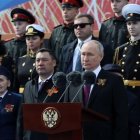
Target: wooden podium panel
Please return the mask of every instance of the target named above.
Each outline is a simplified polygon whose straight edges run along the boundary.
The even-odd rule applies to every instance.
[[[100,121],[110,121],[110,119],[108,117],[89,109],[82,108],[82,104],[80,103],[47,103],[43,104],[23,104],[23,114],[24,126],[25,130],[29,130],[35,132],[47,133],[49,140],[82,140],[82,124],[85,122],[92,122],[97,120]]]
[[[79,103],[54,103],[50,104],[23,104],[23,110],[24,128],[27,130],[44,133],[47,133],[49,138],[49,140],[82,140],[82,136],[81,117],[81,104]],[[60,116],[60,119],[55,127],[49,128],[46,126],[43,120],[43,113],[46,108],[52,108],[52,107],[58,111]]]

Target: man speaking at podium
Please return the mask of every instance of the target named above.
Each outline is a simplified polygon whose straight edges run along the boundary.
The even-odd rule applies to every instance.
[[[92,110],[108,117],[110,121],[104,121],[88,122],[84,123],[83,131],[84,139],[85,140],[127,140],[128,117],[127,110],[128,110],[127,105],[127,98],[124,87],[122,78],[106,71],[101,68],[100,63],[103,57],[104,53],[103,46],[98,41],[92,40],[84,44],[81,50],[81,60],[82,66],[85,71],[92,71],[95,73],[96,77],[95,83],[91,85],[87,101],[85,101],[85,94],[84,85],[80,92],[75,96],[75,95],[80,88],[81,84],[80,86],[70,86],[68,91],[66,92],[64,100],[67,102],[80,102],[84,105],[83,106]]]

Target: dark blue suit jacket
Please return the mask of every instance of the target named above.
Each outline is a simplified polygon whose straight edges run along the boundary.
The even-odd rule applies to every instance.
[[[75,39],[73,42],[69,43],[63,47],[61,55],[61,59],[60,59],[58,71],[63,71],[64,73],[68,73],[72,71],[73,59],[74,52],[78,42],[78,39]],[[102,66],[106,64],[112,63],[113,59],[113,50],[108,46],[102,42],[101,42],[104,48],[104,57],[101,63]],[[92,35],[92,40],[96,40],[99,41],[98,39],[93,36]]]
[[[20,104],[21,104],[22,99],[22,95],[10,92],[7,92],[3,99],[2,98],[2,102],[0,104],[0,139],[3,140],[15,140],[16,134],[16,126],[18,113]]]

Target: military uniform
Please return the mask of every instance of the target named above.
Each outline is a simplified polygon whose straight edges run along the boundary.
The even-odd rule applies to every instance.
[[[76,35],[75,37],[73,25],[72,23],[70,26],[60,25],[56,27],[55,27],[49,40],[49,49],[50,49],[55,52],[55,54],[58,60],[59,60],[62,49],[62,47],[68,43],[69,43],[75,40],[76,39]]]
[[[64,23],[63,25],[58,25],[60,26],[55,27],[49,40],[49,49],[50,49],[55,52],[56,57],[59,61],[61,57],[61,55],[62,47],[68,43],[69,43],[75,40],[76,38],[74,31],[73,23],[67,24]],[[76,7],[78,8],[83,7],[83,1],[81,0],[59,0],[61,4],[62,8],[67,8],[72,9],[70,8]]]
[[[99,32],[99,39],[112,47],[113,51],[114,50],[119,46],[127,42],[128,42],[128,33],[125,20],[123,16],[119,17],[120,18],[113,17],[106,20],[102,23],[101,28]]]
[[[38,48],[36,48],[37,50],[35,51],[33,51],[33,50],[29,48],[27,54],[21,57],[20,56],[18,60],[17,71],[17,82],[15,82],[15,84],[18,88],[19,86],[19,92],[22,93],[23,93],[24,87],[26,83],[37,75],[35,68],[35,59],[36,51],[41,48],[42,46],[41,42],[38,42],[38,45],[40,46],[35,46]],[[31,24],[26,27],[26,31],[25,36],[30,37],[34,36],[38,36],[41,39],[43,39],[44,35],[44,28],[41,26],[37,24]]]
[[[22,57],[19,57],[18,64],[18,70],[17,74],[18,82],[19,92],[22,93],[25,85],[27,82],[37,75],[36,71],[35,70],[35,57],[31,57],[31,56],[26,55]]]
[[[139,26],[138,22],[140,22],[140,5],[136,4],[128,4],[124,6],[122,10],[122,14],[125,18],[127,22],[130,22],[127,25],[130,32],[130,38],[129,42],[126,43],[116,49],[114,58],[114,62],[120,64],[122,72],[124,79],[124,83],[128,91],[129,91],[134,95],[137,97],[137,101],[134,102],[137,104],[135,108],[133,106],[133,112],[130,112],[134,115],[132,116],[131,117],[131,122],[129,134],[129,140],[139,140],[140,138],[140,38],[140,33],[138,30],[136,33],[135,28],[135,26]],[[133,31],[131,34],[131,30]]]
[[[136,94],[140,97],[140,95],[138,94],[140,91],[140,40],[139,40],[135,42],[128,42],[116,49],[115,57],[114,58],[114,62],[120,64],[122,69],[122,73],[125,80],[133,80],[133,82],[131,81],[125,81],[124,80],[125,84],[129,90]],[[139,86],[136,85],[137,81],[139,81]]]
[[[8,56],[12,57],[16,64],[18,57],[20,57],[26,54],[27,52],[27,48],[26,43],[25,36],[24,36],[20,38],[14,38],[6,42],[5,44],[7,51]]]
[[[21,37],[17,37],[12,39],[8,41],[6,41],[5,45],[7,49],[8,55],[13,58],[13,59],[15,62],[16,64],[17,62],[18,57],[22,56],[26,54],[27,47],[26,46],[25,36],[24,35]],[[30,24],[33,24],[35,21],[35,19],[33,15],[28,11],[22,8],[14,8],[11,12],[10,14],[12,19],[12,22],[21,21],[26,22]]]

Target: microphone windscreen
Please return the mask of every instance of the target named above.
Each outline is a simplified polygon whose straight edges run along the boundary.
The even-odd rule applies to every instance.
[[[62,72],[57,72],[53,75],[52,80],[52,81],[54,85],[55,86],[59,88],[61,88],[65,86],[67,82],[66,79],[66,74]]]
[[[86,71],[82,72],[81,78],[83,82],[84,80],[85,82],[85,84],[94,84],[96,79],[96,75],[91,71]]]
[[[77,71],[72,71],[74,72],[69,72],[71,73],[67,74],[66,78],[68,82],[69,81],[70,82],[71,80],[71,84],[74,84],[72,85],[77,86],[81,84],[82,82],[81,77],[81,73]]]

